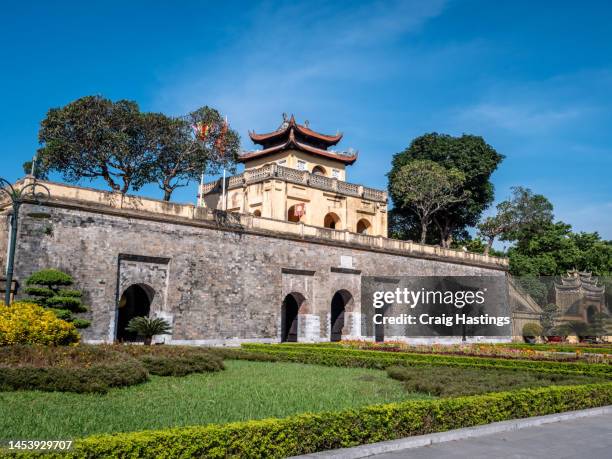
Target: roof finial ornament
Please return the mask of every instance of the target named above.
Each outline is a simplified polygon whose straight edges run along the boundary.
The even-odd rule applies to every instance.
[[[309,128],[309,120],[305,120],[304,122],[304,126],[307,128]]]
[[[283,112],[282,115],[283,121],[279,129],[280,130],[282,130],[286,128],[287,127],[289,123],[287,113]]]

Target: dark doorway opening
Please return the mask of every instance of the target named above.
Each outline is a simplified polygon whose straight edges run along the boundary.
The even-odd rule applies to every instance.
[[[337,291],[332,298],[331,307],[331,329],[330,340],[334,342],[342,340],[342,334],[344,326],[344,322],[346,307],[352,299],[350,293],[345,290]]]
[[[299,294],[293,293],[286,296],[281,307],[281,342],[298,342],[298,314],[299,308],[304,300],[304,298]]]
[[[122,342],[130,342],[143,341],[142,337],[137,336],[134,332],[130,332],[125,329],[132,318],[142,316],[148,316],[150,312],[150,307],[154,294],[153,290],[146,286],[138,285],[134,284],[127,288],[122,295],[119,304],[117,319],[116,334],[117,341]]]
[[[593,306],[589,306],[586,312],[587,318],[587,323],[592,324],[595,322],[596,308]]]
[[[377,310],[377,313],[381,315],[377,321],[376,320],[374,331],[375,338],[375,342],[385,342],[385,331],[384,318],[391,304],[386,303],[383,307]]]

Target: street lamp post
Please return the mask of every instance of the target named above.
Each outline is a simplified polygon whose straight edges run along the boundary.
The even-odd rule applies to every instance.
[[[11,228],[5,286],[5,303],[8,307],[10,303],[14,266],[14,262],[17,234],[17,230],[19,211],[20,207],[25,201],[32,200],[39,202],[43,199],[48,199],[50,196],[50,191],[46,186],[39,183],[35,179],[31,182],[26,184],[19,189],[15,189],[10,182],[0,177],[0,192],[4,192],[9,198],[12,204],[13,211],[11,215]],[[37,192],[37,187],[42,190]]]

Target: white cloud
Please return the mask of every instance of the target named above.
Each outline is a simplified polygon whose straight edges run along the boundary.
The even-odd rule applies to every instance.
[[[229,115],[232,125],[242,133],[249,129],[270,129],[270,120],[279,120],[282,112],[294,112],[305,115],[316,113],[318,117],[342,110],[341,102],[333,92],[336,82],[375,81],[392,63],[383,56],[385,45],[407,34],[416,32],[431,18],[440,14],[445,4],[444,0],[424,1],[398,1],[371,2],[354,7],[348,1],[340,12],[336,4],[316,3],[285,5],[271,4],[260,7],[252,16],[251,24],[222,52],[217,50],[213,58],[204,57],[198,62],[193,62],[176,74],[169,73],[163,80],[153,103],[155,109],[173,113],[182,113],[203,104],[213,105]]]
[[[458,112],[459,121],[463,123],[497,127],[507,130],[525,134],[539,133],[560,127],[568,123],[578,121],[593,110],[588,107],[547,107],[539,105],[535,102],[531,104],[525,103],[512,103],[498,104],[485,102],[468,107]]]

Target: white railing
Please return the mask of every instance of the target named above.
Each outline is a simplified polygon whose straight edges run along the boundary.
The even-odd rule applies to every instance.
[[[387,193],[384,191],[366,187],[356,184],[341,181],[335,178],[332,178],[275,164],[268,164],[259,168],[247,170],[241,174],[229,177],[226,183],[228,189],[241,187],[245,185],[259,182],[272,178],[278,178],[289,182],[308,185],[314,188],[331,191],[350,196],[361,197],[368,200],[382,202],[387,202]],[[214,181],[216,182],[207,183],[202,186],[202,194],[216,193],[220,192],[221,180]]]

